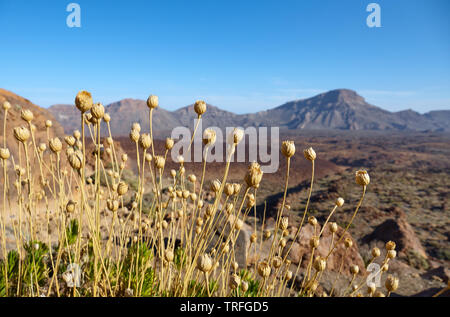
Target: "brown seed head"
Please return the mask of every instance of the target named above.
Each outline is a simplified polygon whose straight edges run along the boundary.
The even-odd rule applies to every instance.
[[[358,170],[355,174],[355,181],[358,185],[363,186],[367,186],[370,182],[370,177],[367,171],[365,170]]]
[[[14,128],[13,133],[15,138],[20,142],[24,143],[29,139],[30,135],[30,131],[25,127],[21,126],[22,127],[18,127]]]
[[[247,174],[246,174],[244,179],[248,187],[251,187],[258,188],[261,181],[263,175],[263,171],[261,170],[260,165],[256,162],[252,162],[248,169]]]
[[[171,138],[166,138],[165,145],[166,150],[171,150],[173,148],[174,144],[174,140]]]
[[[28,123],[32,121],[34,117],[32,112],[30,110],[26,109],[22,109],[21,112],[21,117],[24,121],[28,122]]]
[[[8,148],[0,148],[0,157],[2,160],[6,160],[10,158],[10,152]]]
[[[54,137],[56,138],[50,139],[49,144],[49,146],[52,152],[57,153],[59,153],[62,149],[62,144],[58,137]]]
[[[295,153],[295,146],[294,141],[283,141],[282,143],[281,150],[282,154],[287,158],[288,158],[292,157]]]
[[[147,100],[147,104],[148,108],[153,109],[157,108],[159,104],[158,97],[159,96],[151,95],[150,95]]]
[[[337,207],[342,207],[345,201],[344,200],[342,197],[340,197],[336,199],[335,204]]]
[[[208,146],[213,145],[216,141],[216,132],[214,129],[208,128],[207,130],[206,128],[203,134],[203,138],[202,139],[204,144]]]
[[[201,255],[200,255],[197,260],[197,267],[200,271],[204,273],[208,273],[211,269],[213,264],[212,261],[211,257],[207,254],[206,253]]]
[[[141,135],[139,139],[139,145],[144,149],[148,149],[151,145],[152,143],[150,135],[147,133],[145,133]]]
[[[194,111],[197,113],[198,117],[199,117],[206,112],[206,104],[205,102],[201,100],[197,100],[194,105]]]
[[[313,263],[313,267],[318,271],[320,272],[325,270],[326,266],[326,262],[325,258],[321,257],[316,257]]]
[[[307,160],[312,161],[314,161],[316,158],[316,154],[313,148],[312,147],[308,147],[310,148],[304,150],[304,156]]]
[[[83,113],[90,110],[92,108],[93,104],[93,102],[92,97],[90,93],[86,91],[80,91],[76,96],[75,100],[75,104],[78,109]]]

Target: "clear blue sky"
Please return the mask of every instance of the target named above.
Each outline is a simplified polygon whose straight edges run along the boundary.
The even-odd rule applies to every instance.
[[[77,90],[86,89],[92,92],[95,100],[105,104],[125,98],[145,99],[149,94],[159,94],[161,107],[173,110],[191,103],[200,98],[227,110],[243,113],[271,108],[290,100],[308,97],[327,90],[338,88],[353,88],[371,103],[392,111],[411,108],[422,113],[434,109],[450,109],[450,0],[344,0],[292,0],[265,1],[259,0],[207,0],[110,1],[92,0],[0,0],[0,87],[13,91],[42,106],[58,103],[73,103]],[[81,6],[81,28],[66,27],[66,7],[72,1]],[[375,1],[381,6],[381,28],[368,28],[366,6]]]

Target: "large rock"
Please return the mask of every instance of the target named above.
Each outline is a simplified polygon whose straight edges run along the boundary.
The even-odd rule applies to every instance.
[[[328,259],[327,264],[327,269],[333,271],[338,271],[343,259],[342,274],[350,275],[350,266],[354,264],[358,265],[362,273],[366,272],[364,262],[358,250],[356,242],[347,231],[344,238],[350,238],[353,242],[352,247],[346,251],[342,242],[338,245]],[[291,261],[296,264],[300,263],[302,268],[306,268],[311,258],[311,249],[309,245],[309,241],[314,234],[314,227],[307,223],[302,229],[301,233],[294,243],[292,237],[288,242],[286,247],[283,251],[283,256],[285,256],[292,243],[293,244],[288,256]],[[334,245],[344,232],[343,228],[339,227],[338,230],[333,239],[332,238],[332,234],[327,226],[320,239],[319,247],[315,250],[314,257],[318,255],[324,257],[329,253],[332,240]],[[316,235],[321,229],[319,224],[316,230]]]
[[[393,219],[388,219],[376,227],[372,233],[363,237],[363,242],[367,243],[376,240],[386,242],[391,240],[395,242],[397,246],[396,249],[399,254],[406,254],[410,249],[426,259],[428,258],[426,253],[410,224],[407,222],[405,213],[397,207],[393,207],[389,212],[393,215]]]

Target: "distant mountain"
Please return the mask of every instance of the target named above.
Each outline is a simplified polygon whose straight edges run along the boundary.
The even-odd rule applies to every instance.
[[[292,101],[286,103],[280,106],[269,110],[241,115],[226,111],[208,104],[207,111],[203,116],[203,127],[214,126],[221,128],[235,126],[246,127],[277,126],[281,129],[296,131],[304,129],[313,130],[323,129],[334,130],[423,131],[450,131],[450,110],[438,111],[432,111],[424,115],[410,110],[395,112],[390,112],[370,104],[354,91],[346,89],[336,89],[310,98]],[[147,129],[148,121],[148,111],[145,100],[125,99],[106,106],[106,110],[112,117],[111,127],[113,135],[128,135],[132,122],[138,122]],[[196,115],[193,109],[193,104],[174,111],[169,111],[159,108],[155,111],[153,120],[155,135],[171,130],[177,126],[185,126],[192,127]],[[71,133],[74,127],[79,127],[79,114],[73,106],[61,105],[56,105],[49,108],[56,118],[60,119],[65,128],[67,133]]]

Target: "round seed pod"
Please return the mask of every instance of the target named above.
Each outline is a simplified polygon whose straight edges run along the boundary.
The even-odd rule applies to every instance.
[[[73,169],[78,170],[80,170],[82,165],[82,159],[80,154],[75,152],[68,157],[69,163]]]
[[[10,158],[10,152],[8,148],[0,148],[0,157],[2,160],[6,160]]]
[[[67,145],[72,146],[74,146],[76,141],[76,139],[72,136],[66,136],[64,139]]]
[[[46,120],[45,123],[46,128],[48,128],[52,127],[52,121],[50,120]]]
[[[252,162],[248,169],[247,174],[246,174],[244,179],[248,187],[251,187],[258,188],[262,178],[263,174],[259,164],[255,162]]]
[[[17,127],[13,129],[13,133],[15,138],[20,142],[24,143],[29,139],[30,135],[30,131],[25,127],[21,126],[22,127]]]
[[[233,290],[239,287],[241,283],[241,279],[240,278],[237,274],[233,273],[230,278],[229,283],[229,287]]]
[[[146,133],[145,133],[141,135],[139,139],[139,145],[144,149],[148,149],[151,145],[152,143],[150,135]]]
[[[174,258],[174,252],[170,250],[166,250],[164,255],[167,262],[172,262]]]
[[[353,244],[353,241],[349,238],[345,238],[344,240],[344,244],[346,248],[351,248]]]
[[[56,138],[50,139],[49,144],[49,146],[52,152],[57,153],[59,153],[62,149],[62,144],[58,137],[54,137]]]
[[[100,120],[103,118],[105,111],[104,106],[100,103],[96,103],[92,106],[91,111],[92,117],[98,120]]]
[[[77,202],[73,201],[74,200],[69,200],[67,204],[66,205],[66,212],[70,214],[74,212],[76,207]]]
[[[370,177],[367,171],[365,170],[358,170],[355,174],[355,181],[358,185],[363,186],[367,186],[370,182]]]
[[[216,131],[212,129],[209,128],[204,131],[202,140],[205,145],[209,146],[213,145],[216,141]]]
[[[155,157],[154,163],[155,167],[159,169],[163,169],[165,164],[165,161],[164,157],[157,155]]]
[[[350,267],[350,271],[353,275],[357,275],[359,272],[359,266],[357,265],[351,265]]]
[[[109,199],[107,201],[107,206],[110,211],[114,212],[118,210],[119,206],[119,202],[117,200]]]
[[[247,291],[249,287],[249,286],[248,282],[244,281],[241,281],[241,289],[244,293],[247,292]]]
[[[130,132],[129,136],[132,141],[134,142],[138,142],[140,137],[139,131],[135,129],[132,129]]]
[[[214,193],[218,193],[220,189],[221,185],[221,182],[217,179],[213,181],[211,185],[211,189]]]
[[[379,248],[375,247],[371,250],[371,255],[375,258],[380,256],[381,254],[381,250]]]
[[[309,242],[311,248],[317,248],[319,246],[320,240],[319,242],[319,237],[315,236],[311,237],[311,238]]]
[[[283,261],[281,257],[279,256],[275,256],[272,260],[272,266],[276,269],[278,269],[283,263]]]
[[[141,129],[141,125],[139,123],[135,122],[132,124],[132,129],[135,130],[140,133]]]
[[[152,155],[150,153],[146,153],[145,157],[145,161],[147,162],[151,162],[153,159]]]
[[[337,207],[342,207],[344,203],[345,202],[343,198],[340,197],[336,199],[335,204]]]
[[[397,290],[399,284],[399,280],[398,278],[391,275],[388,275],[387,280],[386,278],[385,285],[386,289],[390,292]]]
[[[148,108],[153,109],[157,108],[159,103],[158,98],[158,96],[152,95],[150,95],[147,100],[147,104]]]
[[[267,230],[266,229],[263,233],[263,236],[265,240],[269,239],[271,236],[271,231]]]
[[[282,154],[287,158],[288,158],[292,157],[295,153],[295,146],[294,141],[283,141],[282,143],[281,150]]]
[[[232,144],[236,145],[242,140],[244,136],[244,132],[243,130],[238,128],[234,128],[234,129],[229,136],[228,141],[229,144]]]
[[[383,272],[387,272],[389,268],[389,267],[388,263],[387,263],[383,264],[383,266],[381,267],[381,271]]]
[[[314,226],[316,226],[318,222],[316,218],[314,216],[310,216],[308,219],[308,223]]]
[[[5,111],[7,111],[11,108],[11,104],[7,101],[4,101],[3,105],[2,106]]]
[[[86,91],[80,91],[76,96],[75,100],[75,104],[78,109],[83,113],[90,110],[92,108],[93,104],[93,102],[92,97],[90,93]]]
[[[304,156],[307,160],[312,161],[314,161],[316,158],[316,154],[313,148],[311,147],[310,147],[304,150]]]
[[[318,271],[324,271],[326,267],[326,262],[325,258],[320,257],[316,257],[313,263],[313,267]]]
[[[285,230],[289,227],[288,226],[289,221],[288,217],[282,217],[282,218],[279,225],[280,230],[284,231]]]
[[[226,183],[224,188],[224,192],[226,194],[224,195],[231,196],[234,194],[234,186],[232,184],[228,183]]]
[[[237,183],[234,183],[233,185],[234,189],[234,193],[237,195],[240,191],[241,187],[241,184]]]
[[[119,196],[125,195],[128,191],[128,185],[124,182],[123,181],[119,183],[117,188],[117,192]]]
[[[166,150],[171,150],[173,148],[174,144],[174,140],[171,138],[166,138],[165,145]]]
[[[332,233],[336,233],[338,229],[338,225],[334,222],[330,223],[329,224],[330,232]]]
[[[176,176],[176,172],[173,168],[170,172],[171,175],[174,179]]]
[[[127,162],[128,158],[128,155],[124,153],[124,154],[121,155],[121,159],[123,162]]]
[[[33,120],[34,117],[32,112],[30,110],[26,109],[22,109],[21,112],[21,118],[25,121],[29,123]]]
[[[285,238],[282,238],[281,240],[280,238],[279,245],[283,248],[286,246],[287,242]]]
[[[251,243],[255,243],[257,240],[257,235],[256,233],[252,233],[250,237],[250,241]]]
[[[271,272],[271,268],[269,264],[265,261],[263,261],[258,264],[257,269],[259,275],[264,278],[268,278],[269,277]]]
[[[206,112],[206,104],[205,102],[201,100],[197,100],[194,105],[194,110],[197,114],[199,118],[200,116]]]
[[[387,258],[392,259],[396,257],[397,253],[395,250],[388,250],[387,253]]]
[[[190,174],[188,177],[188,179],[191,183],[195,183],[196,181],[196,176],[194,174]]]
[[[387,251],[391,250],[395,250],[396,246],[396,243],[392,241],[387,241],[389,242],[386,242],[385,246]]]
[[[103,117],[103,120],[107,123],[109,123],[111,119],[110,115],[107,113],[105,113]]]
[[[235,230],[239,230],[241,229],[243,225],[243,221],[241,219],[237,219],[235,222],[234,227]]]
[[[197,258],[197,267],[200,271],[204,273],[208,273],[212,268],[212,264],[213,265],[211,257],[207,254],[206,253],[201,255]]]

